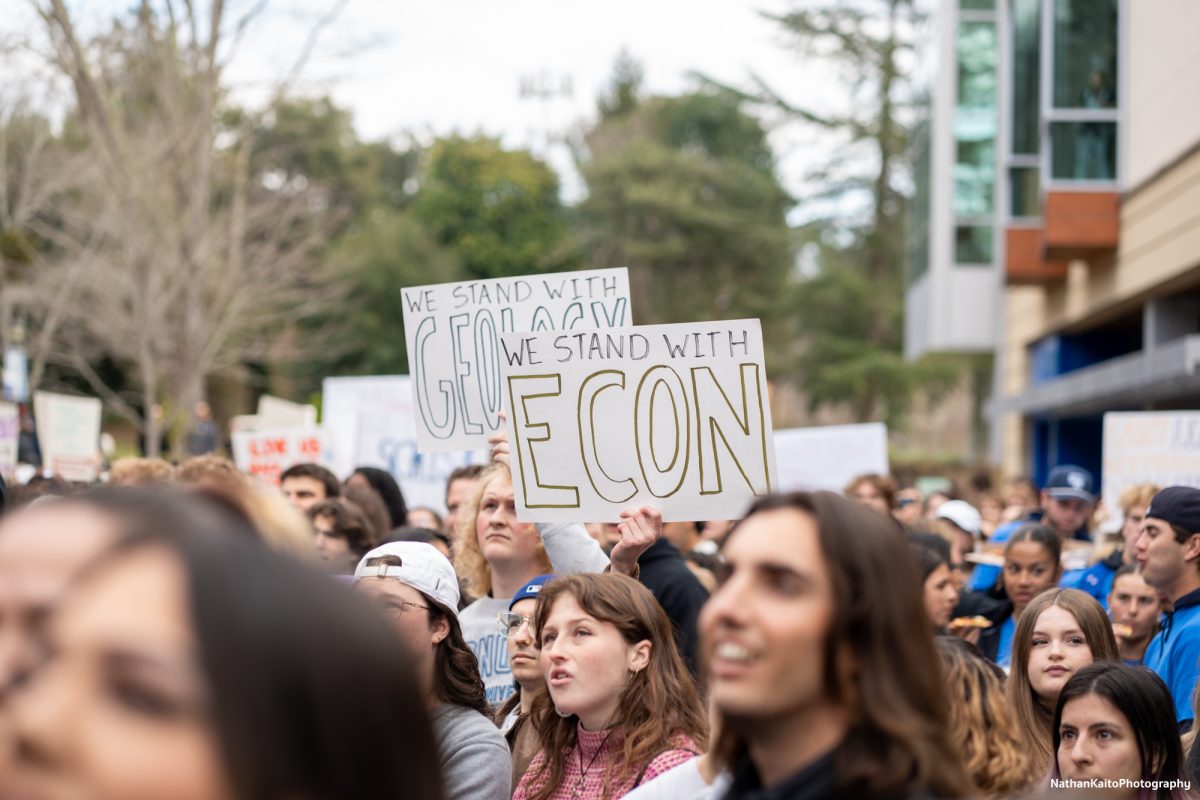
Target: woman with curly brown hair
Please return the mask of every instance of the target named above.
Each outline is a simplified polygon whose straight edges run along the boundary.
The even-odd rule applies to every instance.
[[[549,583],[541,590],[534,616],[534,630],[541,648],[540,665],[548,687],[534,701],[530,716],[542,747],[514,793],[513,800],[612,800],[697,755],[707,744],[707,721],[699,695],[679,653],[670,622],[650,591],[625,575],[588,575],[565,576]]]
[[[1005,695],[1005,677],[1001,670],[981,655],[974,646],[957,637],[943,636],[936,640],[949,692],[949,724],[951,739],[958,744],[963,763],[975,787],[983,798],[1009,798],[1031,788],[1039,778],[1033,769],[1012,709]]]

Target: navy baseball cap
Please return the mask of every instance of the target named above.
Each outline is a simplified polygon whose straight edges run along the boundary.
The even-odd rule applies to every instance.
[[[1064,465],[1053,468],[1048,477],[1044,489],[1049,496],[1055,498],[1070,498],[1079,499],[1089,503],[1095,503],[1095,487],[1093,475],[1084,468],[1072,465]]]
[[[527,599],[536,599],[544,584],[557,577],[552,574],[546,574],[537,576],[528,582],[515,593],[508,608],[510,612],[517,602]]]
[[[1146,512],[1146,517],[1153,517],[1182,528],[1190,533],[1200,533],[1200,489],[1181,486],[1174,486],[1163,489],[1154,496]]]

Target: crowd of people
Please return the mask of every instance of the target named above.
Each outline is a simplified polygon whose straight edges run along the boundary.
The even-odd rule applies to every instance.
[[[1200,488],[1134,486],[1121,495],[1120,519],[1100,525],[1093,476],[1075,465],[1053,469],[1043,487],[1015,480],[1001,493],[922,492],[881,475],[861,475],[841,492],[797,492],[760,497],[740,519],[665,523],[653,506],[624,509],[618,523],[528,524],[517,517],[505,441],[499,436],[489,465],[460,468],[447,479],[444,510],[411,507],[388,472],[363,466],[342,480],[318,464],[296,464],[282,473],[278,488],[261,485],[215,454],[175,464],[149,459],[118,460],[98,487],[43,476],[5,492],[0,527],[0,800],[27,798],[119,800],[341,800],[349,798],[436,800],[789,800],[816,798],[1200,797],[1200,753],[1192,730],[1200,671]]]

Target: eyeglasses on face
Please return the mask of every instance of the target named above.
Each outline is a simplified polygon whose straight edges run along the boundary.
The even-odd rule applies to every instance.
[[[524,616],[511,612],[501,612],[497,614],[497,619],[499,630],[510,637],[517,634],[520,629],[523,625],[528,625],[532,631],[532,616]]]
[[[387,614],[395,618],[399,618],[403,616],[407,607],[429,610],[429,606],[407,601],[395,600],[389,599],[381,602],[379,607]]]

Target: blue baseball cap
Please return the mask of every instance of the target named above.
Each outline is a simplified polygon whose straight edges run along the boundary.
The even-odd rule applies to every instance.
[[[1051,498],[1072,498],[1082,500],[1090,504],[1096,501],[1094,479],[1091,473],[1084,468],[1072,465],[1064,465],[1053,468],[1050,472],[1044,489]]]
[[[510,612],[515,604],[522,600],[529,599],[536,599],[544,584],[557,577],[552,574],[544,574],[534,578],[521,587],[514,595],[508,608]]]

